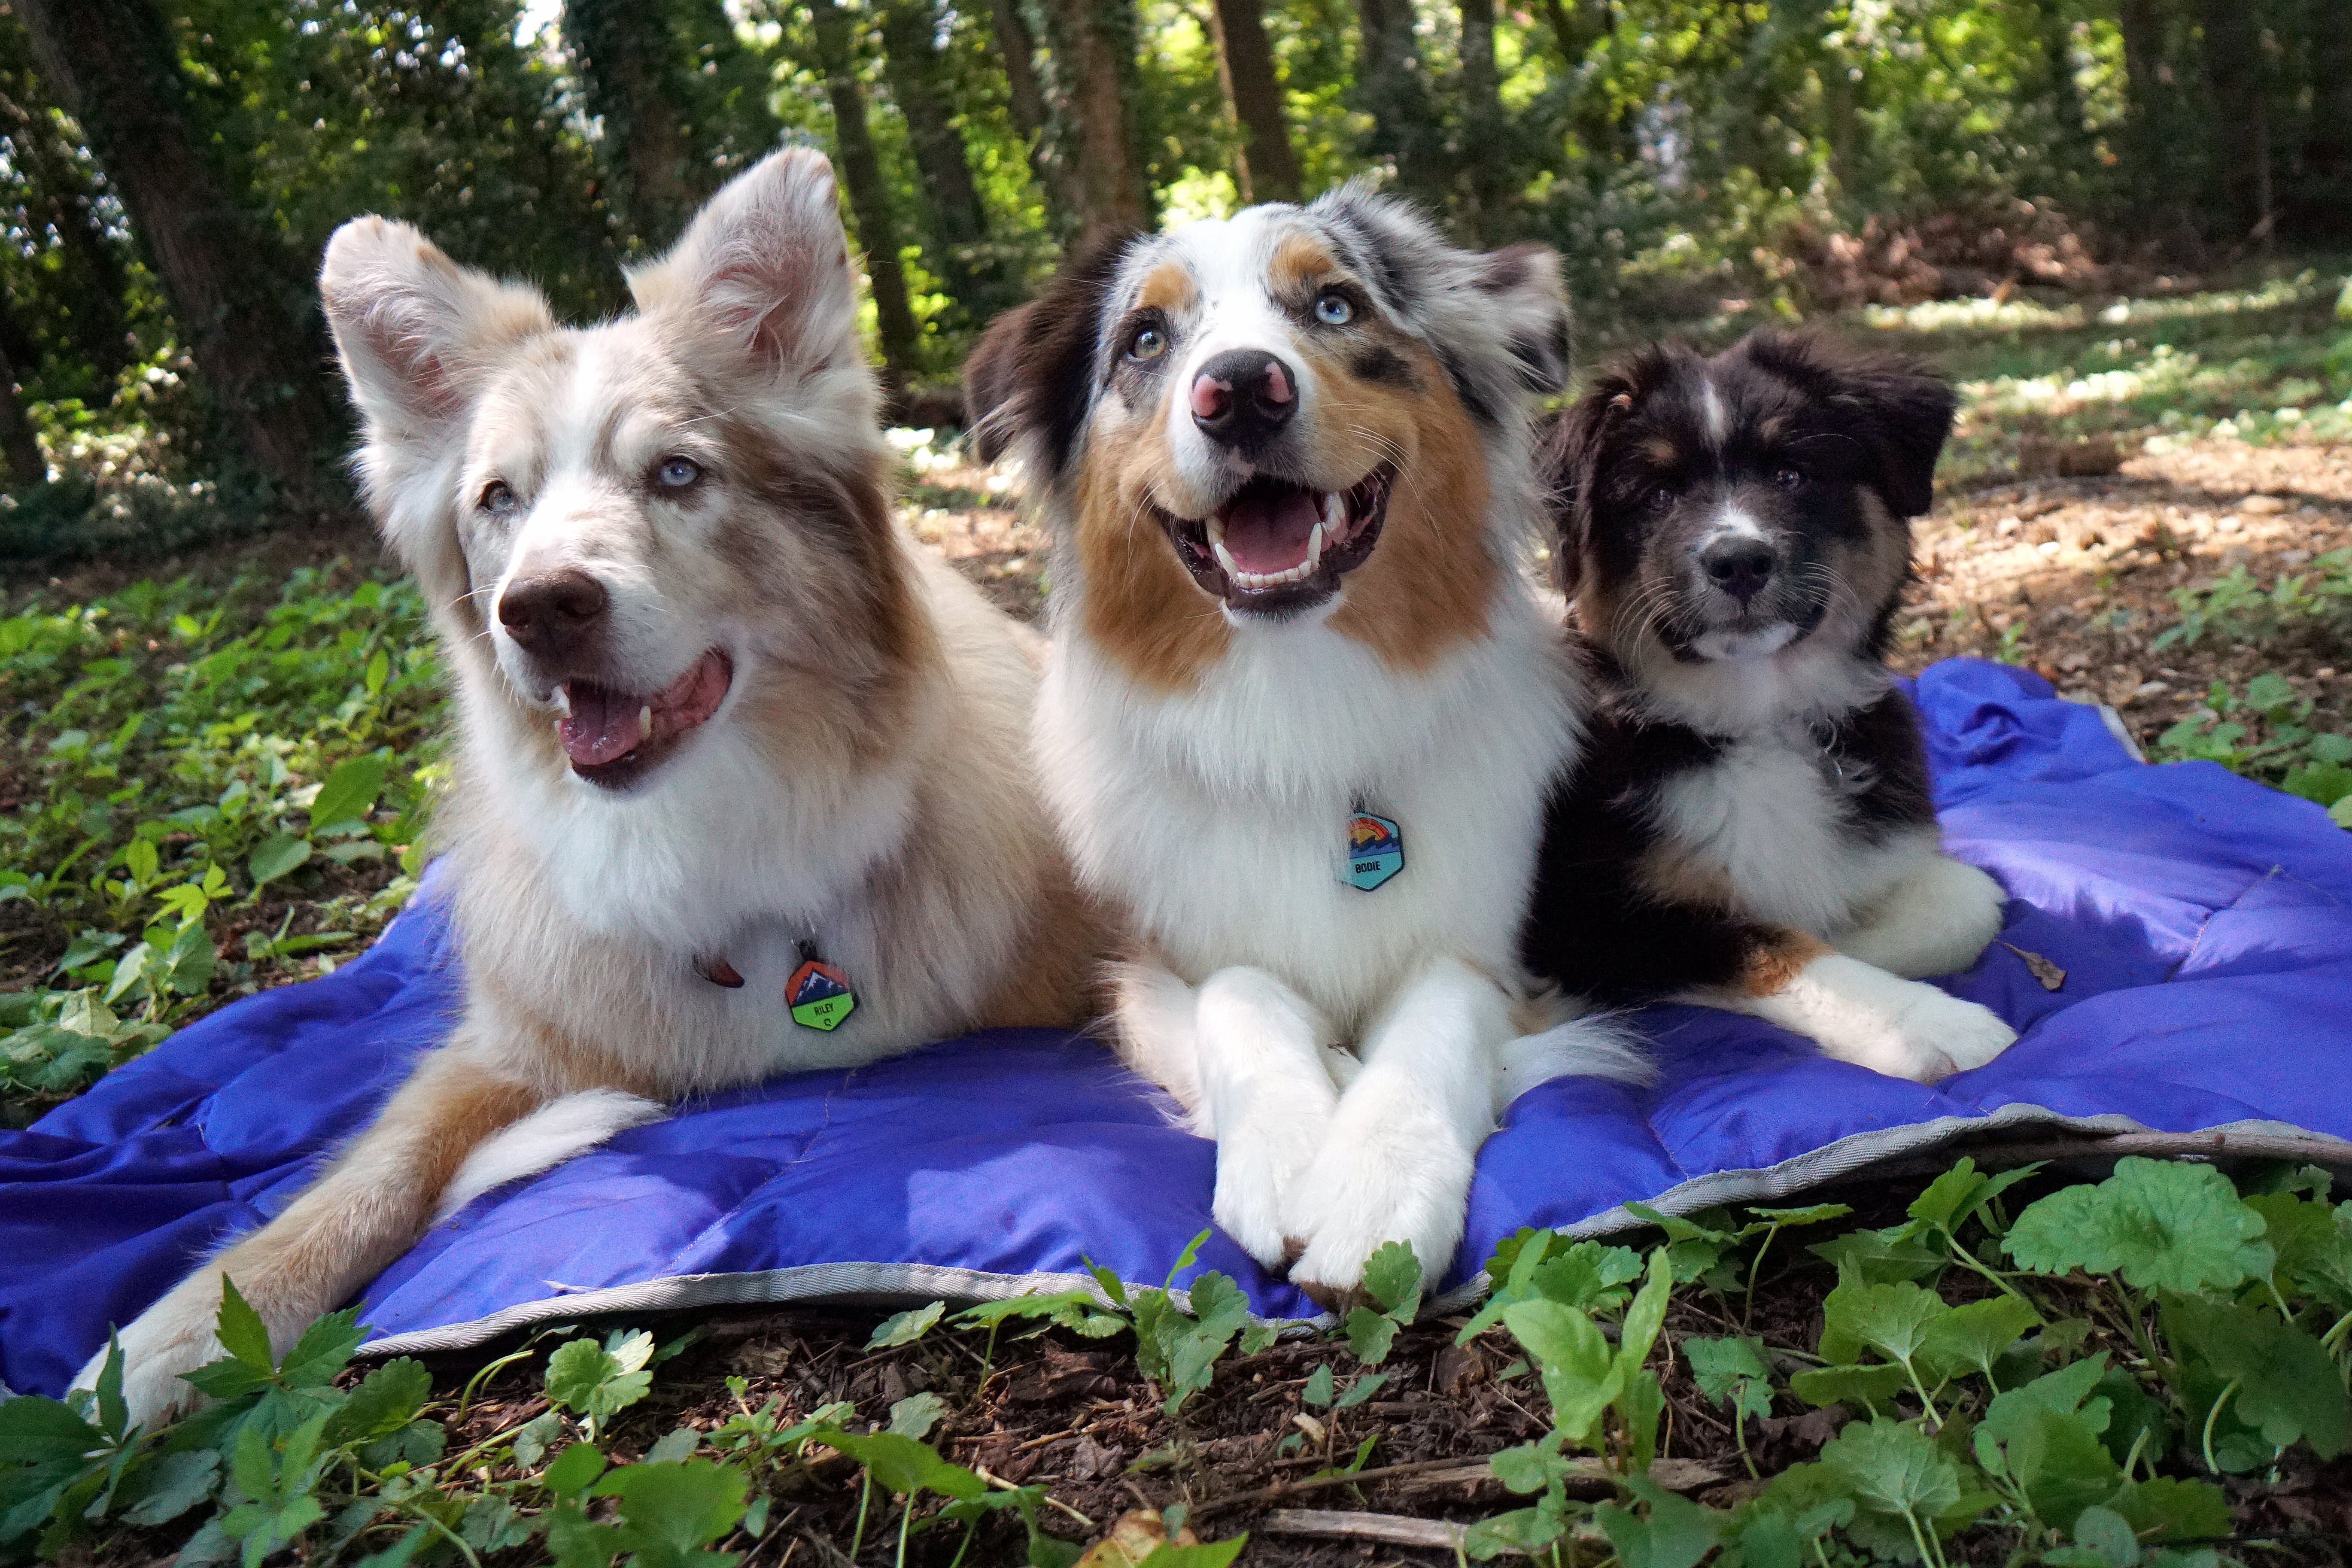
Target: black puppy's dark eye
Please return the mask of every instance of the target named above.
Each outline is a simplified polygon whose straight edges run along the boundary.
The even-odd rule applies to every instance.
[[[1806,481],[1806,476],[1801,470],[1792,466],[1783,465],[1773,472],[1772,480],[1775,485],[1785,490],[1794,490],[1801,488]]]
[[[1653,510],[1663,511],[1671,508],[1678,500],[1678,493],[1672,485],[1659,484],[1651,488],[1644,496],[1644,503]]]

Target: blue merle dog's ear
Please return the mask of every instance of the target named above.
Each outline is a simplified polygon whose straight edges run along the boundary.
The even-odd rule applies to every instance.
[[[1897,517],[1910,518],[1927,511],[1933,504],[1932,478],[1942,447],[1951,430],[1958,402],[1949,384],[1930,367],[1906,355],[1850,351],[1819,331],[1785,332],[1759,331],[1738,346],[1755,363],[1827,403],[1849,422],[1871,454],[1871,482]]]
[[[1051,477],[1065,469],[1086,424],[1099,378],[1097,362],[1104,314],[1121,260],[1138,236],[1125,232],[1102,235],[1078,244],[1038,298],[992,322],[965,364],[963,380],[967,416],[978,456],[990,462],[1017,445]]]
[[[1530,397],[1560,390],[1568,375],[1570,320],[1557,254],[1541,246],[1517,245],[1487,255],[1455,247],[1412,205],[1353,183],[1316,200],[1308,211],[1325,222],[1342,252],[1388,312],[1428,341],[1471,416],[1489,426],[1521,418]]]

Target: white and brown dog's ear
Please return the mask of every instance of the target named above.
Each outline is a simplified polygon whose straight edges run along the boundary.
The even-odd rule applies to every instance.
[[[1119,267],[1137,235],[1116,231],[1081,241],[1037,299],[992,321],[963,369],[965,403],[978,456],[987,462],[1017,447],[1049,477],[1066,469],[1087,422],[1099,382],[1104,319]]]
[[[730,182],[696,216],[677,243],[662,259],[630,271],[628,285],[640,311],[648,315],[683,313],[746,357],[754,370],[772,377],[797,379],[829,369],[866,367],[856,329],[856,285],[831,166],[823,154],[808,148],[789,148],[772,154]]]
[[[1361,184],[1351,184],[1318,199],[1308,211],[1328,225],[1354,268],[1390,312],[1430,342],[1473,417],[1490,425],[1518,416],[1529,395],[1558,392],[1566,383],[1570,362],[1570,318],[1556,253],[1539,245],[1517,245],[1486,255],[1451,246],[1433,225],[1402,199],[1375,195]]]
[[[1874,485],[1897,517],[1909,518],[1927,512],[1933,503],[1932,480],[1940,451],[1952,427],[1958,400],[1948,383],[1924,363],[1898,354],[1854,353],[1815,332],[1759,331],[1739,346],[1756,364],[1827,401],[1849,417],[1871,453]]]
[[[347,222],[337,230],[326,248],[320,282],[323,308],[370,444],[439,443],[446,425],[467,409],[490,367],[521,341],[555,327],[545,300],[534,289],[458,265],[408,224],[370,216]]]

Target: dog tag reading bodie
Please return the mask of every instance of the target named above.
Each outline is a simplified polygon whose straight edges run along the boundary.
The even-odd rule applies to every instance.
[[[795,1024],[828,1033],[844,1022],[856,1008],[856,1000],[842,969],[812,957],[802,963],[793,973],[786,986],[788,1005]]]
[[[1394,820],[1360,809],[1349,818],[1347,849],[1342,879],[1360,890],[1373,891],[1399,873],[1405,867],[1401,828]]]

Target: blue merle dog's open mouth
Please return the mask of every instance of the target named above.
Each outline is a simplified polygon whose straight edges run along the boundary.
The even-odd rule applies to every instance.
[[[1207,517],[1190,521],[1153,508],[1185,566],[1201,587],[1234,610],[1278,616],[1312,606],[1336,593],[1340,577],[1370,557],[1378,541],[1396,470],[1385,463],[1347,490],[1323,491],[1264,473],[1255,475]]]

